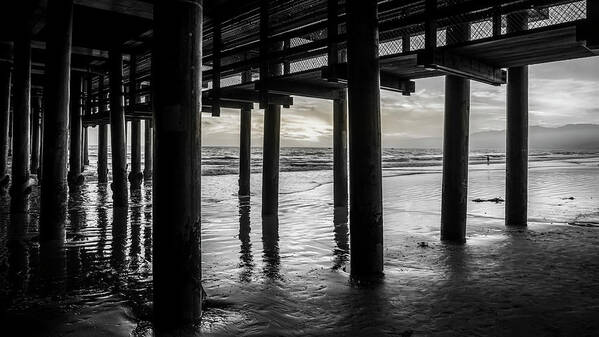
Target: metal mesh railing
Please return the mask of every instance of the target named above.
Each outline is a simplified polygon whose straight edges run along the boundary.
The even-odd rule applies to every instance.
[[[439,20],[439,29],[446,30],[446,42],[449,46],[454,43],[459,43],[464,41],[464,35],[460,27],[467,27],[471,30],[467,40],[478,40],[492,37],[496,29],[500,35],[521,31],[530,30],[581,20],[586,18],[586,1],[572,1],[556,5],[541,6],[533,7],[525,2],[506,7],[488,8],[464,14],[455,15],[450,17]],[[499,14],[499,21],[494,23],[494,17],[498,10]]]
[[[220,84],[221,87],[227,87],[237,85],[242,83],[242,79],[241,74],[238,74],[224,78],[221,79]]]
[[[290,73],[295,73],[318,68],[328,65],[328,57],[326,54],[318,56],[304,59],[292,62],[290,62]]]

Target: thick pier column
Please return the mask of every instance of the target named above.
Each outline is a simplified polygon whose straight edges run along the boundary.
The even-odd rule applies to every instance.
[[[470,89],[470,80],[449,74],[445,79],[445,103],[444,126],[443,162],[441,223],[441,240],[449,242],[462,243],[466,242],[467,200],[468,176],[469,144]],[[470,24],[456,25],[447,28],[447,43],[451,44],[470,40]]]
[[[117,49],[112,49],[109,54],[110,88],[110,114],[111,136],[112,168],[112,176],[113,180],[111,185],[113,193],[113,200],[114,206],[123,207],[128,205],[127,176],[126,143],[126,126],[124,110],[123,83],[123,59],[121,51]]]
[[[383,271],[383,218],[382,195],[381,142],[380,90],[380,72],[378,55],[379,47],[377,1],[348,0],[347,5],[348,17],[347,21],[348,39],[348,95],[350,188],[351,275],[355,278],[368,278],[380,276]]]
[[[139,189],[143,180],[143,175],[141,169],[141,121],[137,119],[132,121],[131,122],[131,170],[129,174],[130,189]],[[129,81],[129,108],[134,111],[137,100],[136,63],[136,57],[132,53],[130,62]]]
[[[31,137],[31,148],[30,169],[32,173],[39,175],[40,163],[40,131],[41,133],[40,125],[42,109],[42,99],[41,95],[38,95],[33,98],[32,102],[31,121],[32,126],[31,127],[32,132]]]
[[[467,203],[468,164],[469,130],[470,96],[470,80],[448,74],[445,80],[445,105],[444,128],[443,163],[442,202],[441,227],[441,240],[461,243],[465,242]]]
[[[333,100],[333,145],[334,161],[333,165],[334,175],[334,203],[335,207],[347,207],[348,203],[348,178],[347,155],[347,90],[340,90],[339,94],[341,98]]]
[[[97,164],[98,182],[101,183],[108,183],[108,165],[107,163],[108,147],[107,130],[108,126],[103,123],[98,125],[98,160]],[[98,108],[100,115],[106,111],[106,99],[104,81],[104,76],[100,75],[99,78],[99,85]]]
[[[240,134],[239,177],[239,196],[250,196],[251,161],[251,117],[252,111],[251,107],[248,106],[241,109],[240,122]],[[242,74],[242,82],[250,82],[252,79],[252,75],[251,71],[247,71]]]
[[[48,0],[46,35],[47,39],[46,50],[46,82],[44,92],[44,100],[42,174],[40,228],[40,241],[64,240],[64,230],[66,214],[66,201],[67,191],[66,184],[67,170],[68,115],[71,51],[72,23],[73,4],[71,0]]]
[[[145,180],[152,180],[153,152],[153,132],[152,123],[149,119],[144,121],[145,126],[144,143],[144,170],[143,174]]]
[[[5,63],[0,63],[0,188],[5,189],[8,185],[10,178],[11,177],[7,174],[8,152],[10,145],[9,133],[10,125],[10,107],[11,85],[11,73],[9,64]]]
[[[267,217],[278,216],[279,171],[280,143],[280,129],[281,109],[281,105],[267,104],[264,113],[263,155],[262,198],[262,216]],[[276,76],[283,75],[284,68],[283,64],[269,65],[269,72],[270,76]],[[279,42],[270,49],[274,51],[283,49],[283,42]]]
[[[178,330],[197,321],[201,314],[202,285],[200,241],[201,169],[201,80],[203,1],[199,0],[176,0],[172,1],[156,1],[154,8],[154,45],[152,67],[155,140],[155,161],[153,181],[153,238],[154,324],[158,331]]]
[[[30,188],[30,168],[29,164],[30,144],[30,122],[31,70],[31,35],[28,24],[24,23],[18,28],[21,30],[14,41],[14,84],[13,91],[14,107],[13,118],[12,165],[11,192],[13,196],[22,195]],[[22,20],[26,21],[27,16],[23,15]]]
[[[83,184],[84,178],[82,174],[82,153],[81,149],[82,133],[82,123],[81,116],[82,108],[81,103],[82,83],[83,85],[82,74],[73,71],[71,78],[70,107],[69,113],[70,115],[70,141],[68,183],[70,187],[79,186]]]
[[[527,220],[528,157],[528,66],[508,68],[507,101],[506,151],[506,186],[505,223],[509,226],[527,226]],[[519,31],[527,27],[527,18],[521,15],[508,18],[508,31]]]

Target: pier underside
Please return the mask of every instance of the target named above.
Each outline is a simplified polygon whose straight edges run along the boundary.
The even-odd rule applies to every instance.
[[[240,239],[249,238],[249,213],[241,213],[257,195],[251,190],[252,108],[264,109],[261,206],[263,248],[276,275],[279,262],[279,193],[281,114],[293,104],[296,96],[329,100],[333,102],[333,162],[335,219],[346,219],[344,233],[335,233],[335,237],[345,236],[343,245],[350,265],[349,276],[358,285],[382,282],[388,250],[384,243],[381,89],[405,96],[417,94],[415,80],[443,76],[445,80],[445,100],[441,220],[440,240],[461,244],[466,243],[471,80],[494,86],[507,84],[506,225],[524,228],[528,225],[528,65],[596,56],[599,52],[599,1],[561,0],[279,0],[17,0],[0,2],[0,191],[11,185],[11,211],[27,214],[27,199],[35,183],[30,173],[40,177],[39,228],[40,261],[49,249],[61,250],[66,242],[68,193],[81,192],[88,155],[88,127],[98,126],[98,183],[112,190],[113,227],[126,217],[130,203],[139,202],[143,179],[151,183],[151,260],[154,324],[157,331],[176,331],[194,325],[202,314],[205,296],[202,280],[202,127],[203,112],[219,118],[222,109],[240,110],[240,148],[239,155]],[[141,119],[145,128],[145,166],[142,173]],[[7,157],[12,143],[12,175],[7,175]],[[108,168],[108,125],[110,129],[111,164]],[[128,138],[132,149],[131,166],[127,158]],[[118,240],[119,230],[113,228],[113,240]],[[219,193],[231,186],[214,188]]]

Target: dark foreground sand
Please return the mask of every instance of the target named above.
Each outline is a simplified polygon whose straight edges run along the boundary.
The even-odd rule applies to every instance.
[[[295,336],[318,335],[357,336],[599,336],[599,228],[597,224],[599,177],[595,167],[558,167],[531,169],[530,226],[525,229],[504,228],[502,218],[503,204],[470,202],[468,240],[463,246],[441,244],[438,239],[440,177],[438,173],[416,175],[388,174],[385,180],[385,277],[379,284],[362,287],[350,283],[348,271],[348,226],[343,216],[332,217],[330,174],[314,172],[287,173],[282,176],[279,238],[273,242],[262,238],[259,197],[254,197],[248,206],[234,197],[235,175],[204,179],[205,199],[203,207],[203,260],[204,286],[209,298],[202,323],[192,335],[239,336]],[[84,192],[86,206],[71,214],[71,218],[81,222],[67,248],[60,276],[48,281],[36,271],[48,261],[40,261],[34,235],[23,237],[28,254],[20,254],[14,239],[3,242],[13,266],[26,259],[28,267],[20,270],[5,265],[0,270],[7,278],[12,296],[2,317],[3,336],[152,336],[149,309],[151,278],[151,215],[149,190],[142,191],[124,219],[112,211],[106,194],[92,186]],[[503,171],[499,168],[471,173],[470,199],[502,197]],[[32,226],[35,231],[35,213]]]

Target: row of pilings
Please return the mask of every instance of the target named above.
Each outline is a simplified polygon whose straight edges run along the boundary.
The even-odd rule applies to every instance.
[[[125,209],[128,205],[127,179],[134,187],[140,183],[143,175],[153,179],[153,274],[155,327],[160,330],[176,329],[197,321],[202,311],[200,219],[201,191],[201,109],[203,4],[201,0],[155,2],[152,68],[153,129],[146,123],[145,133],[146,149],[154,149],[153,154],[146,153],[146,172],[141,172],[141,127],[138,119],[132,122],[132,172],[127,176],[125,113],[123,78],[123,53],[117,46],[109,52],[110,112],[113,206]],[[48,0],[45,81],[42,103],[36,95],[31,109],[31,34],[19,34],[14,42],[14,67],[0,64],[0,181],[6,186],[11,83],[14,102],[12,152],[11,193],[15,201],[31,187],[30,166],[41,143],[41,192],[40,241],[45,242],[65,243],[66,189],[83,183],[81,171],[85,158],[80,135],[87,134],[81,123],[83,75],[71,70],[73,0]],[[351,274],[356,279],[376,279],[382,276],[384,263],[381,144],[380,77],[377,2],[350,0],[347,4],[347,44],[348,86],[333,103],[334,125],[334,205],[345,209],[349,203]],[[466,223],[470,87],[468,79],[451,75],[446,78],[443,184],[442,198],[441,237],[444,241],[462,243],[466,240]],[[510,225],[526,225],[527,157],[527,67],[509,68],[507,119],[508,148],[507,153],[506,223]],[[262,216],[276,220],[266,222],[263,231],[277,231],[281,105],[265,104],[262,188]],[[239,195],[249,196],[251,109],[241,110]],[[102,123],[99,127],[98,179],[100,183],[107,183],[107,125]],[[30,135],[30,122],[39,123],[39,110],[43,111],[42,139],[34,132]],[[271,66],[269,77],[282,75],[284,66]],[[129,104],[136,103],[135,90],[129,90]],[[135,86],[134,64],[130,84]],[[103,93],[104,79],[102,74],[99,91]],[[251,74],[244,74],[244,81],[251,81]],[[98,110],[106,109],[106,104],[100,103]]]

